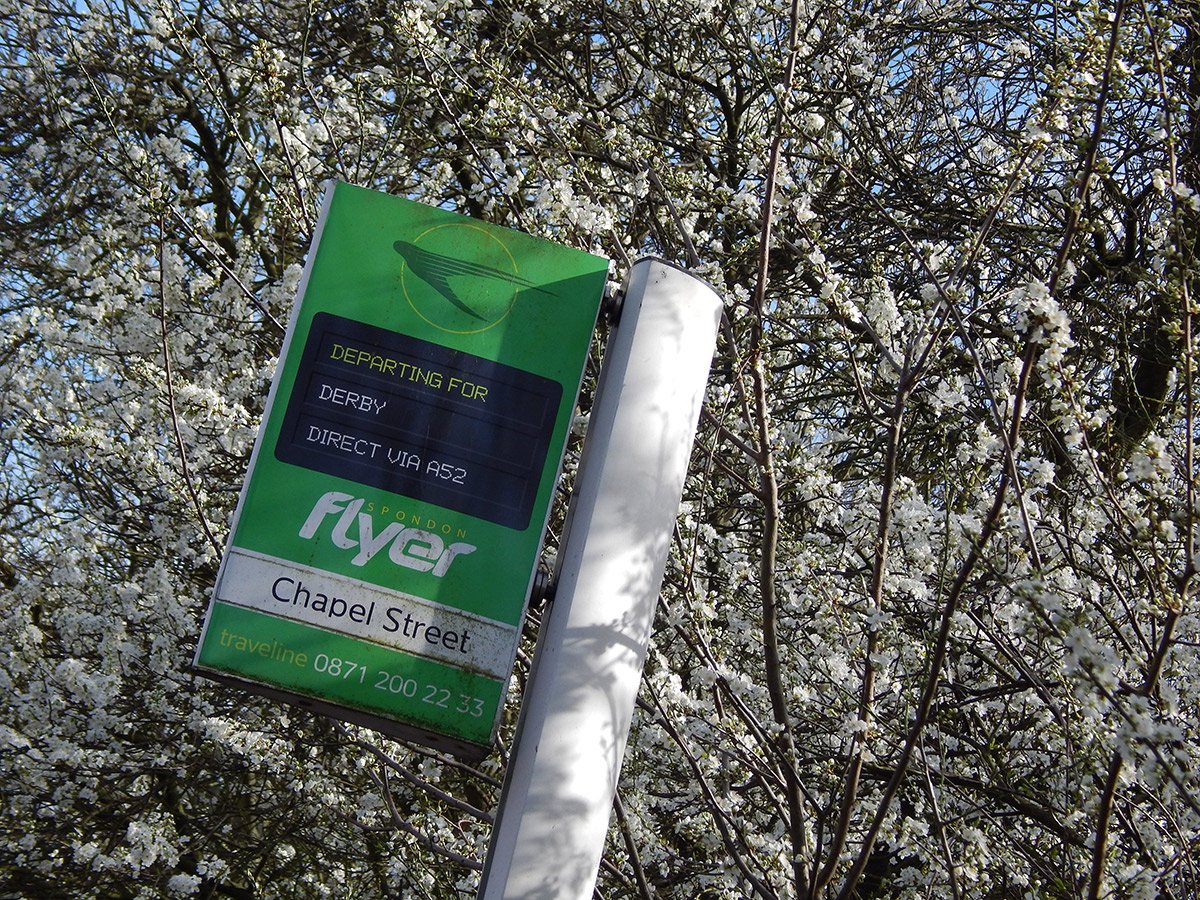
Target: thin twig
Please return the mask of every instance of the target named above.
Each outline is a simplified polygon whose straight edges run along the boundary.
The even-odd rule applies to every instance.
[[[619,826],[629,859],[630,864],[634,871],[640,897],[644,900],[653,900],[654,894],[648,881],[637,850],[637,846],[632,834],[622,800],[619,791],[614,796],[614,808]]]
[[[810,896],[815,898],[832,879],[849,835],[853,812],[857,797],[866,750],[869,726],[873,715],[875,678],[876,673],[874,660],[878,641],[878,629],[871,629],[868,633],[858,711],[860,729],[853,736],[854,749],[845,779],[837,827],[831,839],[827,861],[813,882]],[[899,449],[902,435],[906,396],[905,388],[901,387],[898,392],[890,424],[881,485],[879,516],[870,587],[870,602],[875,610],[881,609],[883,602],[883,590],[889,552],[889,537],[894,496],[898,479]],[[907,379],[901,378],[902,385]]]
[[[771,418],[763,356],[767,290],[774,219],[774,207],[786,120],[799,52],[799,0],[792,0],[788,25],[788,54],[784,70],[782,95],[776,98],[776,127],[771,147],[764,193],[758,251],[758,268],[753,300],[753,319],[749,365],[752,388],[753,418],[757,432],[759,471],[759,497],[763,510],[763,527],[758,576],[762,623],[765,679],[778,734],[776,740],[786,792],[793,883],[796,895],[804,893],[810,881],[808,833],[805,823],[806,816],[796,764],[796,750],[785,686],[779,629],[779,605],[775,573],[781,529],[781,515],[778,479],[771,447]]]
[[[244,283],[223,258],[219,251],[212,249],[178,210],[170,207],[169,211],[173,218],[183,226],[200,247],[207,251],[217,264],[236,285],[242,293],[260,312],[278,333],[283,334],[286,329],[270,312],[262,302]]]
[[[181,433],[173,389],[173,375],[168,336],[165,278],[164,270],[166,265],[165,251],[164,224],[161,215],[158,219],[158,283],[160,306],[160,330],[164,367],[164,374],[167,403],[183,477],[187,491],[201,526],[213,550],[218,557],[222,555],[222,547],[209,526],[191,473],[186,450]]]
[[[874,817],[863,838],[859,853],[846,876],[838,896],[839,900],[848,900],[856,894],[858,881],[862,876],[920,738],[932,717],[941,671],[947,656],[953,621],[963,595],[981,558],[984,549],[999,528],[1011,480],[1007,466],[1000,477],[989,513],[984,521],[979,537],[961,566],[944,604],[922,695],[897,763],[894,774],[885,787]],[[1024,408],[1032,372],[1040,355],[1039,344],[1029,340],[1013,401],[1013,417],[1008,436],[1011,446],[1017,446],[1024,415]]]

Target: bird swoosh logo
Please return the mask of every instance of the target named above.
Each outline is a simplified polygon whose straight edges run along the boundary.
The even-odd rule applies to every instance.
[[[492,328],[507,316],[520,290],[543,290],[519,273],[515,258],[501,240],[489,231],[474,225],[450,224],[428,229],[412,241],[398,240],[392,245],[403,260],[400,278],[404,295],[416,313],[429,324],[441,330],[456,333],[475,333]]]

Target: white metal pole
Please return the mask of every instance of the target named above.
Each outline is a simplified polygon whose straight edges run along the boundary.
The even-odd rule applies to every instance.
[[[594,889],[679,504],[717,334],[721,301],[710,287],[688,273],[656,259],[642,259],[632,266],[619,321],[606,350],[558,566],[555,595],[540,635],[479,892],[479,900],[588,900]]]

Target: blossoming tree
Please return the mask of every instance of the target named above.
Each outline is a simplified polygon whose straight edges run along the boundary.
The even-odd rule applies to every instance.
[[[1190,897],[1200,893],[1200,691],[1196,602],[1196,254],[1200,225],[1200,35],[1195,4],[1148,1],[850,4],[730,0],[490,0],[0,2],[0,647],[0,893],[19,896],[452,897],[470,893],[478,879],[527,661],[522,653],[499,747],[478,767],[198,681],[186,671],[272,373],[323,183],[334,177],[460,211],[609,256],[617,276],[646,251],[694,268],[725,298],[722,336],[597,892],[602,897]]]

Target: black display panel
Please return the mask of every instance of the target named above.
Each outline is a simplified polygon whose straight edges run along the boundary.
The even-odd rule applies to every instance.
[[[490,360],[327,313],[318,313],[313,319],[275,451],[278,460],[347,479],[520,530],[527,528],[543,471],[563,388],[555,381]]]

